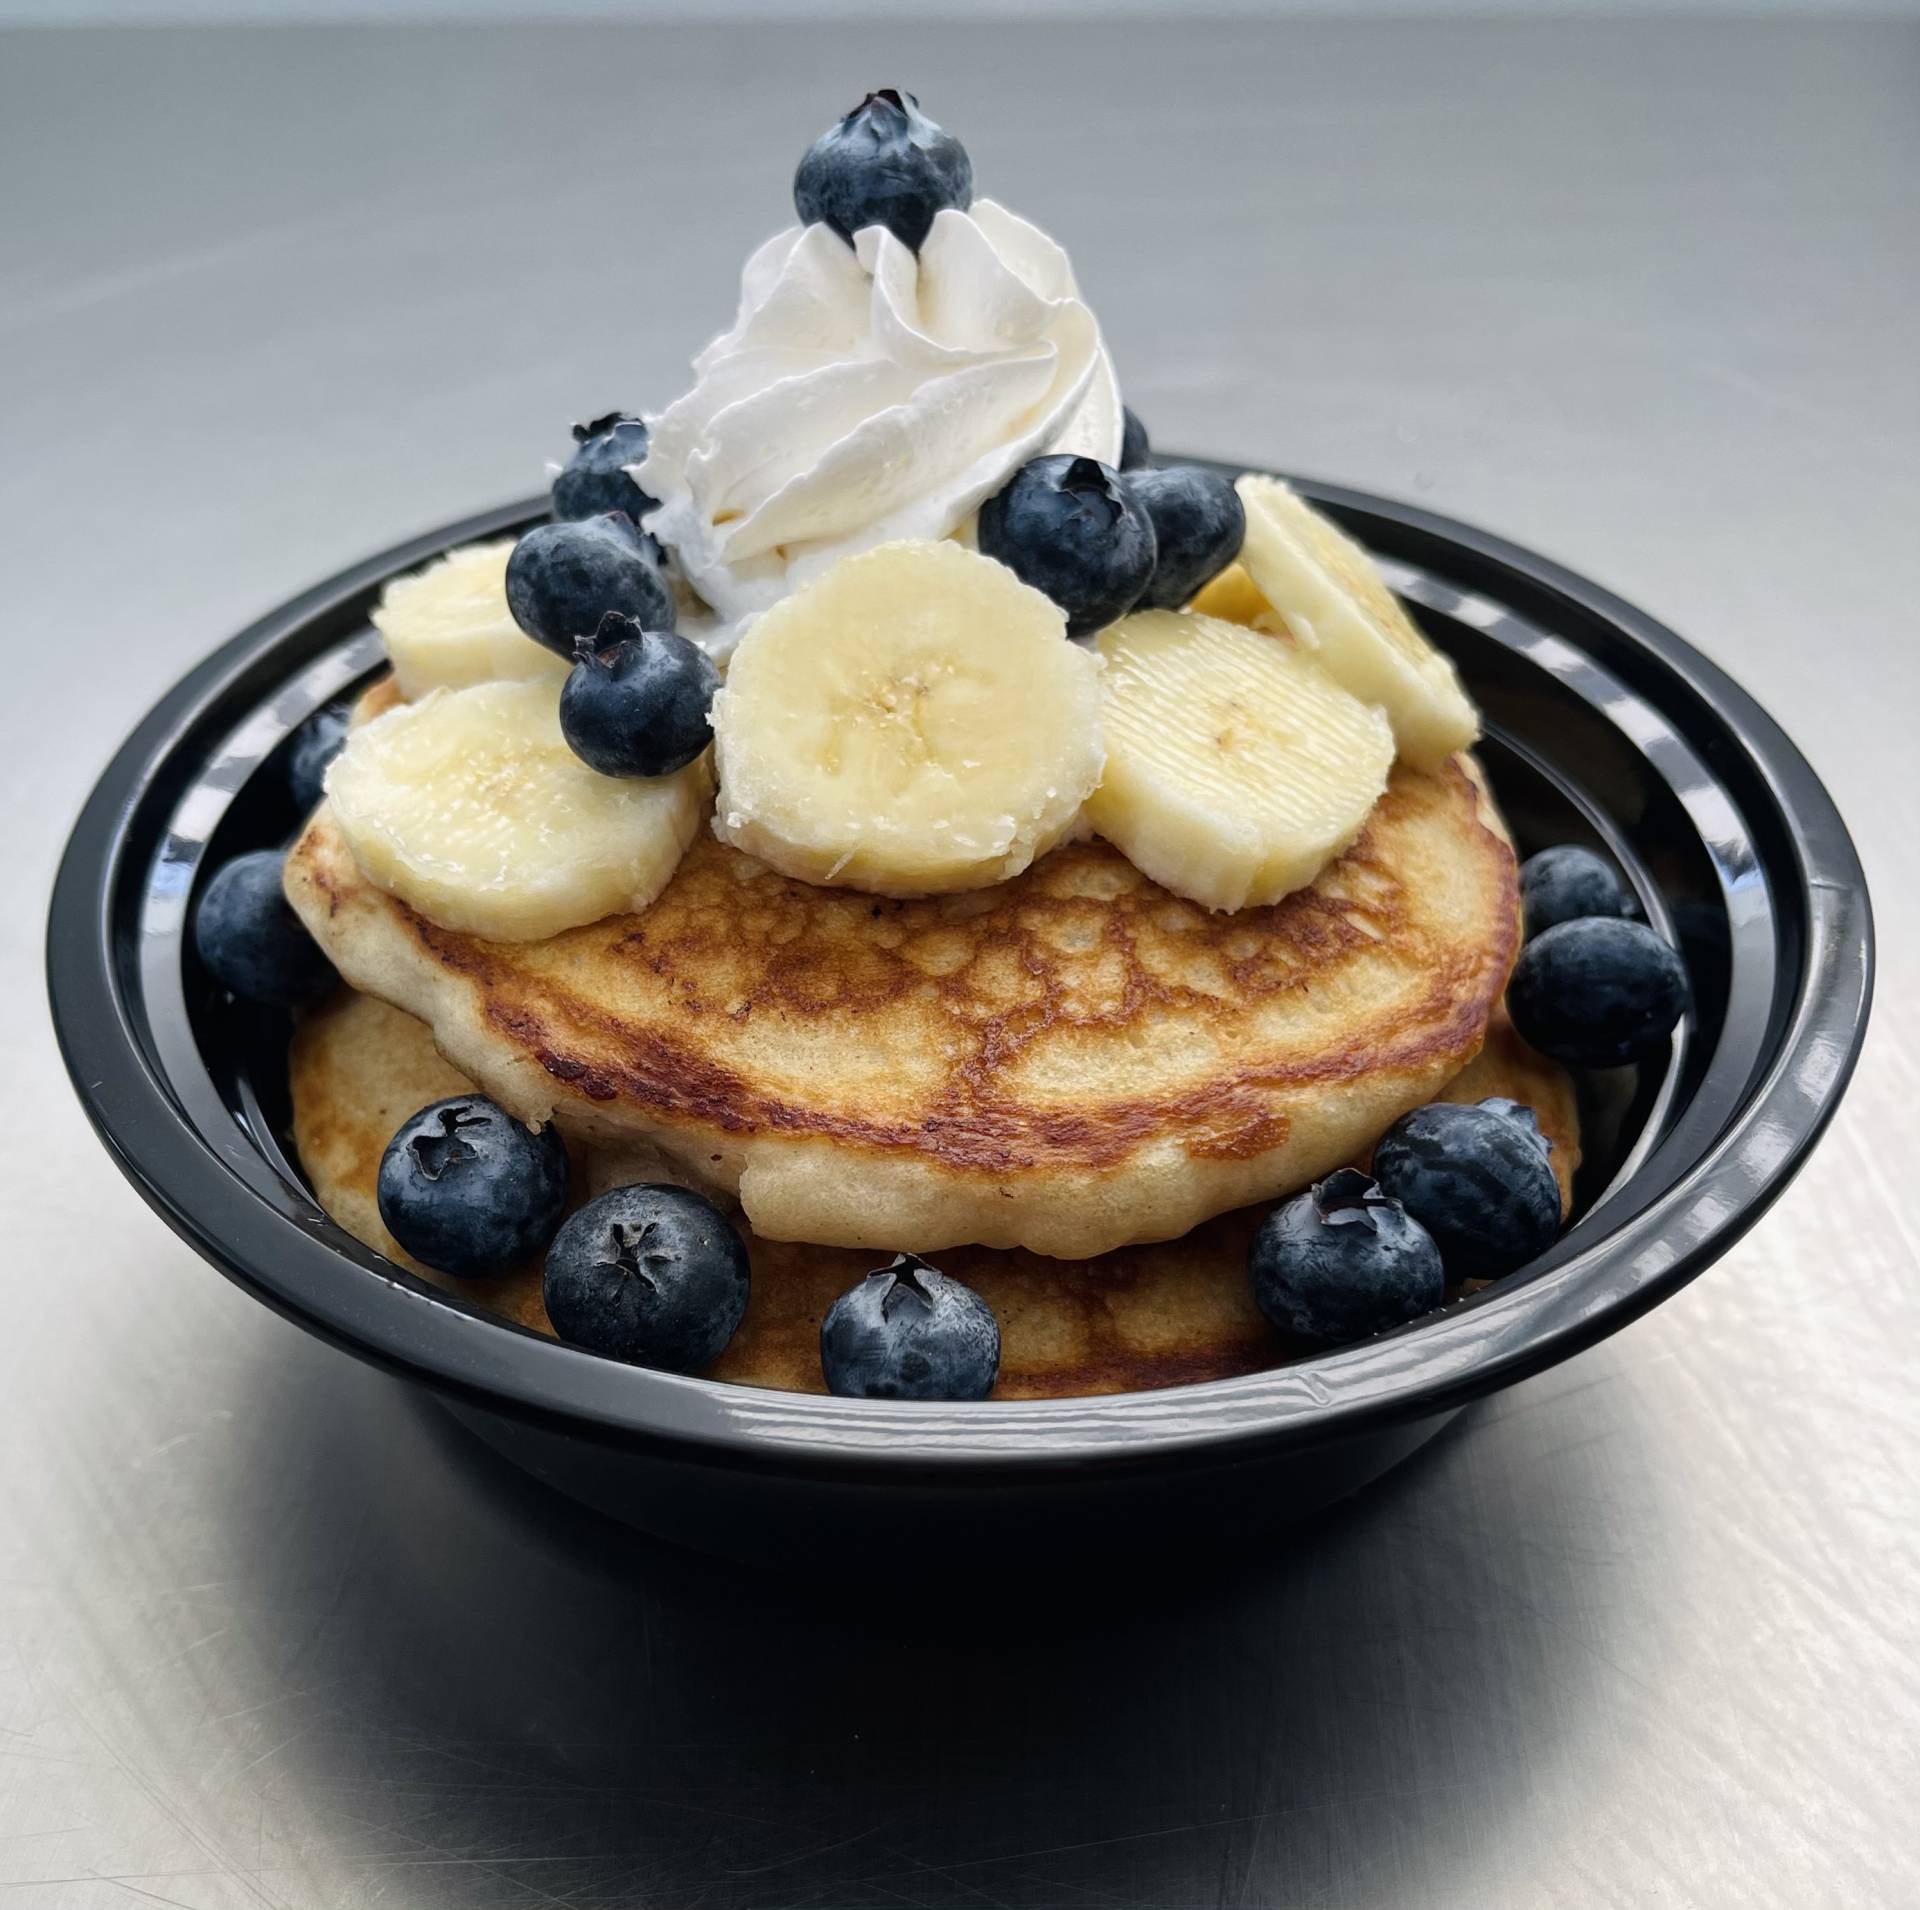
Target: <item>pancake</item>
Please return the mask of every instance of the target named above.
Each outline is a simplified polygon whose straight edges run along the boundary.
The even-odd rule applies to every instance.
[[[1001,1321],[1003,1353],[996,1398],[1090,1395],[1223,1378],[1273,1366],[1308,1349],[1273,1332],[1254,1306],[1244,1271],[1246,1246],[1264,1208],[1218,1216],[1178,1242],[1133,1246],[1082,1262],[967,1246],[940,1255],[941,1268],[977,1287]],[[377,1251],[470,1302],[535,1331],[549,1334],[537,1265],[522,1267],[493,1282],[464,1281],[435,1273],[408,1259],[381,1224],[375,1199],[379,1160],[394,1130],[419,1107],[469,1086],[439,1054],[425,1025],[373,999],[346,991],[304,1020],[293,1044],[290,1067],[296,1150],[323,1207],[346,1230]],[[819,1323],[832,1300],[880,1261],[873,1252],[768,1241],[749,1234],[753,1286],[745,1319],[709,1376],[748,1385],[820,1393]],[[1479,1055],[1439,1098],[1468,1101],[1499,1094],[1532,1105],[1551,1141],[1565,1206],[1580,1152],[1575,1097],[1565,1072],[1521,1043],[1499,1012]],[[614,1145],[575,1148],[575,1197],[640,1180],[673,1178],[652,1150]]]
[[[1179,1238],[1210,1216],[1302,1186],[1364,1149],[1396,1116],[1432,1097],[1477,1051],[1520,944],[1515,857],[1475,766],[1459,757],[1431,775],[1397,767],[1361,838],[1312,885],[1272,907],[1212,916],[1154,884],[1100,840],[1069,842],[1013,881],[973,893],[902,902],[797,883],[703,834],[653,905],[533,944],[491,943],[436,927],[365,880],[324,804],[288,856],[288,895],[347,982],[427,1021],[447,1058],[515,1114],[587,1141],[657,1146],[685,1177],[738,1199],[760,1237],[929,1253],[968,1243],[1080,1259],[1136,1242]]]

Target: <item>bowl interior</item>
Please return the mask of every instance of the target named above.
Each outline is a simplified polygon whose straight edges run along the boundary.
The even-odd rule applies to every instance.
[[[1185,1410],[1129,1437],[1237,1436],[1330,1413],[1407,1410],[1480,1390],[1570,1350],[1660,1296],[1784,1178],[1836,1099],[1865,1017],[1867,928],[1857,862],[1817,783],[1762,713],[1675,637],[1565,572],[1461,526],[1334,487],[1301,484],[1372,548],[1433,639],[1454,658],[1487,720],[1482,757],[1523,855],[1553,842],[1587,841],[1619,862],[1649,919],[1685,953],[1695,1000],[1664,1065],[1591,1076],[1581,1083],[1586,1150],[1573,1228],[1536,1266],[1396,1335],[1268,1374],[1098,1402],[1052,1401],[977,1409],[957,1450],[979,1450],[980,1429],[1000,1416],[1005,1441],[1049,1437],[1049,1409],[1082,1408],[1074,1424],[1096,1441],[1124,1427],[1128,1399]],[[171,1119],[164,1163],[90,1094],[95,1121],[156,1206],[238,1277],[305,1322],[441,1385],[619,1426],[650,1424],[696,1436],[739,1436],[744,1411],[756,1435],[880,1439],[872,1408],[647,1374],[575,1353],[499,1321],[496,1334],[524,1350],[470,1360],[461,1302],[382,1262],[326,1219],[301,1177],[288,1142],[287,1017],[225,1001],[197,965],[186,930],[197,888],[232,853],[286,842],[298,825],[286,775],[290,736],[317,708],[352,695],[383,666],[367,614],[384,579],[455,543],[514,530],[539,514],[534,504],[488,514],[369,561],[236,639],[160,708],[110,773],[70,848],[49,942],[55,1008],[78,1082],[130,1058]],[[1638,1261],[1621,1259],[1620,1241],[1700,1173],[1807,1033],[1820,958],[1846,972],[1848,947],[1859,948],[1858,986],[1827,998],[1824,1040],[1845,1050],[1814,1107],[1732,1217]],[[215,1218],[179,1184],[195,1148],[244,1191]],[[907,1423],[893,1406],[896,1451],[934,1437],[954,1452],[952,1408]],[[98,944],[96,995],[62,970],[62,930]],[[363,1279],[411,1306],[402,1316],[316,1288]],[[1855,918],[1819,920],[1825,888],[1858,893]],[[255,1213],[298,1234],[255,1233]],[[1809,878],[1809,850],[1824,858],[1825,881]],[[104,1004],[114,1027],[91,1029]],[[329,1251],[324,1276],[308,1249]]]

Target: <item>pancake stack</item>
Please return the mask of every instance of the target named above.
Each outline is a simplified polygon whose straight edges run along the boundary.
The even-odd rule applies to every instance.
[[[1013,881],[970,894],[899,901],[798,883],[703,835],[650,907],[533,943],[491,943],[437,927],[363,878],[323,803],[288,856],[288,892],[350,988],[303,1022],[291,1055],[296,1146],[325,1210],[369,1247],[526,1328],[548,1332],[536,1266],[491,1282],[458,1282],[411,1263],[379,1222],[374,1190],[380,1154],[402,1119],[432,1100],[479,1087],[524,1120],[557,1120],[573,1154],[576,1198],[634,1180],[674,1180],[739,1205],[753,1261],[753,1300],[712,1376],[755,1385],[821,1391],[817,1326],[831,1300],[896,1249],[925,1252],[982,1293],[1002,1323],[1001,1397],[1103,1393],[1258,1371],[1298,1353],[1254,1309],[1244,1271],[1245,1245],[1267,1202],[1355,1160],[1397,1116],[1428,1100],[1506,1096],[1536,1108],[1567,1200],[1580,1151],[1572,1083],[1514,1036],[1497,1005],[1520,938],[1513,853],[1474,764],[1463,755],[1429,774],[1398,766],[1360,839],[1311,885],[1271,907],[1212,916],[1155,885],[1104,842],[1070,841]],[[362,705],[362,721],[394,699],[384,683]]]

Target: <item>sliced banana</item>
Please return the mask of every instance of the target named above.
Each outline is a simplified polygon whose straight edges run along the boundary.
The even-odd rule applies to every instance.
[[[1470,746],[1479,733],[1478,716],[1450,664],[1416,629],[1365,551],[1280,481],[1249,473],[1236,485],[1248,515],[1241,562],[1259,592],[1289,632],[1315,652],[1332,676],[1355,696],[1385,708],[1401,754],[1417,767],[1433,769],[1455,752]]]
[[[1242,564],[1235,562],[1228,565],[1202,588],[1188,607],[1198,613],[1227,621],[1270,630],[1282,628],[1279,621]]]
[[[504,587],[505,569],[513,548],[512,539],[456,549],[421,570],[388,583],[371,619],[385,642],[402,695],[411,700],[437,688],[458,688],[493,680],[565,679],[569,662],[524,634],[509,614]]]
[[[1395,755],[1392,731],[1382,711],[1350,695],[1298,642],[1192,612],[1137,612],[1100,634],[1099,647],[1108,660],[1105,775],[1086,808],[1092,827],[1162,886],[1218,912],[1269,904],[1308,884],[1356,838],[1383,789]]]
[[[327,797],[356,861],[367,878],[441,927],[502,941],[534,940],[648,904],[667,883],[701,824],[711,783],[707,756],[664,779],[610,778],[592,771],[568,747],[559,728],[557,686],[549,682],[500,682],[429,693],[352,731],[326,778]]]
[[[796,879],[901,896],[980,888],[1017,874],[1067,833],[1102,765],[1099,660],[1065,638],[1062,612],[1000,564],[951,542],[902,542],[846,558],[756,619],[736,651],[712,712],[721,791],[713,827],[721,838]]]

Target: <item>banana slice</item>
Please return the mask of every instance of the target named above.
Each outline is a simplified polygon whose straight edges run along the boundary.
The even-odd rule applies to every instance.
[[[1146,874],[1170,890],[1218,912],[1268,904],[1309,883],[1356,838],[1386,783],[1395,753],[1391,729],[1382,711],[1350,695],[1298,642],[1191,612],[1137,612],[1103,632],[1097,641],[1108,662],[1105,774],[1087,805],[1088,822]]]
[[[569,662],[524,634],[509,614],[504,587],[505,568],[514,546],[512,540],[458,548],[419,571],[391,581],[371,617],[385,642],[402,695],[410,700],[437,688],[458,688],[492,680],[565,679]]]
[[[1188,607],[1199,614],[1253,627],[1274,630],[1283,627],[1243,566],[1237,562],[1229,565],[1203,587]]]
[[[849,557],[760,616],[737,648],[712,712],[721,789],[714,827],[719,837],[796,879],[902,896],[980,888],[1017,874],[1063,837],[1101,774],[1099,660],[1067,640],[1061,611],[999,563],[950,542],[902,542]]]
[[[431,693],[354,729],[326,777],[327,796],[356,861],[366,877],[442,927],[501,941],[534,941],[618,912],[641,909],[663,889],[700,825],[711,783],[707,756],[667,778],[607,778],[588,768],[568,747],[559,728],[557,687],[549,682],[499,682]]]
[[[1246,509],[1247,529],[1240,559],[1255,586],[1289,632],[1316,653],[1321,663],[1352,695],[1385,708],[1401,754],[1417,767],[1433,769],[1455,752],[1470,746],[1479,733],[1478,716],[1450,664],[1416,629],[1365,551],[1280,481],[1249,473],[1236,485]]]

